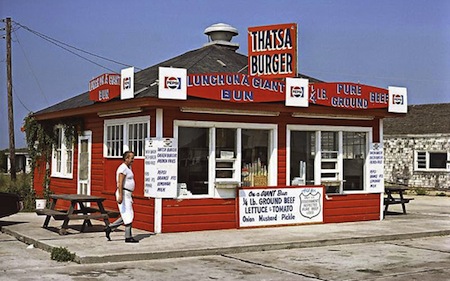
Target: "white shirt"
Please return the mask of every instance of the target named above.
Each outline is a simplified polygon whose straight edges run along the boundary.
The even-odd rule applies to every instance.
[[[130,191],[134,191],[135,187],[134,174],[130,168],[124,163],[123,163],[117,168],[116,175],[117,188],[119,184],[119,176],[120,174],[124,174],[125,176],[124,180],[123,187],[124,188]]]

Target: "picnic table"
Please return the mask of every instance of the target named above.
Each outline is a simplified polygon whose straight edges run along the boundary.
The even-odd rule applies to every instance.
[[[91,219],[103,219],[106,227],[109,226],[109,212],[103,207],[103,202],[106,198],[95,196],[80,194],[50,194],[51,203],[50,208],[39,209],[35,210],[38,215],[47,215],[43,225],[44,228],[48,228],[48,225],[52,217],[56,220],[64,220],[59,231],[59,235],[65,235],[69,226],[69,222],[72,220],[84,220],[81,228],[81,232],[84,232],[86,226],[92,227]],[[68,210],[55,210],[58,200],[65,200],[70,202],[70,206]],[[97,208],[87,205],[92,205],[89,203],[96,203]]]
[[[408,190],[408,186],[385,186],[385,194],[387,195],[384,199],[384,204],[385,208],[384,213],[385,216],[388,211],[388,209],[390,205],[401,204],[402,206],[403,214],[406,214],[406,204],[410,202],[412,200],[414,200],[414,198],[405,198],[404,196],[404,192]]]

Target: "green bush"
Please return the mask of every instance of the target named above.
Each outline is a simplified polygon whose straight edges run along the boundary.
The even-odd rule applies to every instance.
[[[437,195],[435,196],[439,196],[446,197],[447,196],[445,192],[440,192],[435,194]]]
[[[63,247],[54,247],[51,252],[51,259],[60,262],[74,261],[75,257],[75,254],[70,252],[67,248]]]
[[[32,185],[32,179],[31,174],[22,173],[18,174],[15,182],[11,181],[10,176],[6,174],[0,175],[0,191],[5,192],[17,194],[18,196],[22,198],[24,205],[24,211],[35,211],[35,192]]]
[[[428,191],[425,188],[421,187],[417,187],[413,190],[415,191],[417,195],[428,195]]]

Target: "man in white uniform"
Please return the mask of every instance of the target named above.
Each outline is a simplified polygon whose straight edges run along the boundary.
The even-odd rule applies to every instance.
[[[124,224],[125,226],[125,243],[137,243],[140,241],[133,239],[131,230],[132,228],[132,223],[134,216],[134,212],[132,206],[132,192],[134,191],[135,187],[134,175],[131,169],[131,166],[134,160],[134,153],[130,151],[126,151],[123,155],[124,162],[117,168],[116,175],[117,189],[115,194],[121,216],[120,218],[106,228],[105,231],[108,241],[110,241],[110,233],[115,230],[121,225]]]

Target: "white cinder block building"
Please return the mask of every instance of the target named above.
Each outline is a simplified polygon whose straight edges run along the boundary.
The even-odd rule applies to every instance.
[[[411,187],[420,187],[442,189],[450,189],[450,103],[444,104],[434,104],[414,105],[408,106],[408,112],[404,118],[386,118],[384,121],[384,138],[383,136],[385,159],[385,180],[388,182],[402,182]]]

